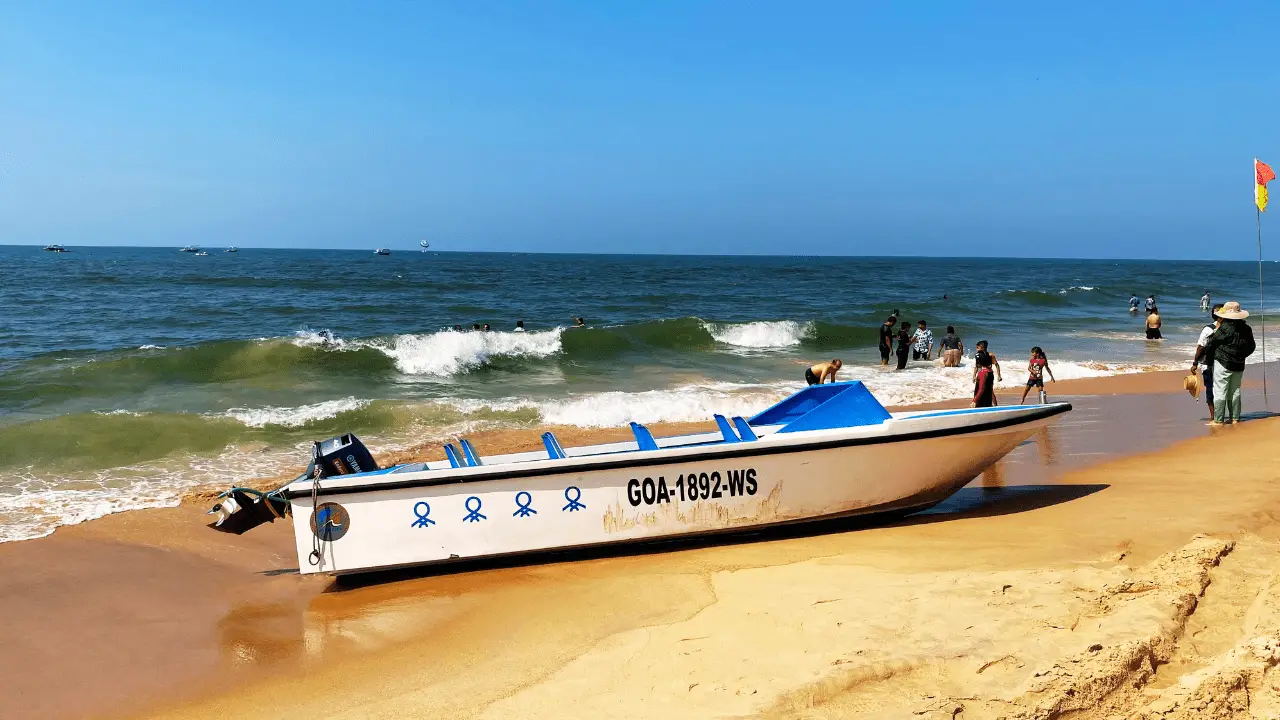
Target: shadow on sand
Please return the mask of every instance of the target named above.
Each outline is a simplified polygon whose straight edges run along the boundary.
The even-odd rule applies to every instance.
[[[457,561],[449,564],[385,570],[335,578],[324,592],[340,592],[344,590],[399,581],[540,564],[572,562],[624,556],[648,555],[711,547],[830,535],[878,526],[910,526],[966,518],[989,517],[1025,512],[1082,498],[1107,488],[1107,484],[1078,484],[1074,485],[1030,485],[966,487],[932,508],[911,514],[891,513],[797,523],[766,528],[629,544],[531,553],[516,556]]]

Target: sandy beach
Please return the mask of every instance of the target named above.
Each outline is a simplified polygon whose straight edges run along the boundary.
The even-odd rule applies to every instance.
[[[1074,403],[1075,411],[946,502],[927,512],[881,527],[843,520],[722,540],[659,545],[629,554],[600,551],[338,582],[297,575],[290,527],[280,523],[237,538],[203,528],[206,501],[196,497],[177,508],[128,512],[60,530],[48,538],[0,545],[0,612],[12,621],[1,650],[0,707],[21,718],[763,717],[1084,718],[1276,717],[1280,699],[1280,589],[1273,576],[1280,563],[1280,465],[1275,459],[1278,421],[1259,417],[1234,428],[1207,429],[1204,406],[1176,389],[1179,373],[1142,374],[1059,383],[1049,391]],[[538,441],[535,430],[478,435],[484,446],[509,451]],[[566,444],[604,439],[625,431],[557,430]],[[1251,387],[1247,404],[1256,410],[1262,399]]]

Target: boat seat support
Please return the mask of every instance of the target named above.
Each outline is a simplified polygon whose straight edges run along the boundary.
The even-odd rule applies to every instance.
[[[563,459],[567,457],[559,442],[552,432],[549,431],[542,434],[542,439],[547,450],[548,455],[550,459]]]
[[[446,456],[452,468],[459,468],[463,466],[459,459],[458,453],[452,444],[446,443],[444,446]]]
[[[460,443],[462,447],[467,466],[472,467],[480,467],[482,463],[470,442],[466,439],[460,439]]]
[[[636,439],[639,450],[658,450],[659,448],[650,431],[644,426],[635,422],[631,422],[630,426]]]
[[[742,441],[734,431],[728,420],[724,416],[719,414],[715,414],[714,418],[720,430],[723,437],[723,442],[728,443],[734,443]]]
[[[743,441],[754,441],[759,438],[754,432],[749,423],[742,416],[734,416],[733,421],[734,425],[737,429]]]

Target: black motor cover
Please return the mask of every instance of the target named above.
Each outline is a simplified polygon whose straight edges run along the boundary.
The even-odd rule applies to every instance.
[[[378,466],[370,452],[354,434],[346,434],[315,444],[313,450],[314,460],[320,471],[320,478],[379,470]]]

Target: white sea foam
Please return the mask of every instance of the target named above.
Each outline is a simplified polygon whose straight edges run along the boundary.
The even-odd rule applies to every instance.
[[[1068,292],[1079,291],[1084,292],[1093,291],[1097,289],[1096,287],[1092,286],[1070,286],[1066,288],[1059,291],[1060,294],[1067,294]]]
[[[341,413],[362,408],[372,401],[349,397],[345,398],[294,407],[234,408],[226,411],[225,415],[233,418],[250,427],[278,426],[283,427],[301,427],[314,422],[334,417]]]
[[[393,359],[398,370],[403,374],[445,377],[460,374],[481,367],[496,357],[523,357],[538,358],[550,356],[561,350],[561,328],[551,330],[532,332],[467,332],[445,331],[429,334],[409,334],[362,342],[364,346],[376,349]]]
[[[139,346],[138,350],[161,350],[166,347],[153,344],[146,344]]]
[[[290,342],[301,347],[319,347],[337,350],[347,349],[349,345],[346,341],[327,329],[315,330],[304,328],[295,333]],[[259,341],[268,341],[274,338],[259,338]]]
[[[740,324],[703,323],[706,329],[717,342],[736,347],[754,349],[766,349],[792,347],[800,344],[805,336],[813,331],[813,324],[793,321],[757,321]]]

